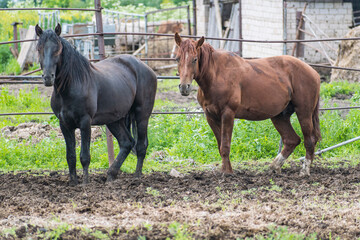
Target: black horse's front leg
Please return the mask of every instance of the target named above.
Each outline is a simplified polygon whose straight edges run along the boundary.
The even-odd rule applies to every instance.
[[[68,129],[65,125],[60,122],[60,127],[65,140],[66,146],[66,156],[69,169],[70,181],[70,185],[73,186],[78,184],[78,181],[76,173],[76,153],[75,148],[76,144],[75,137],[75,129]]]
[[[80,128],[81,138],[81,145],[80,160],[83,167],[83,184],[85,184],[89,183],[88,169],[90,164],[90,158],[91,160],[90,152],[91,132],[91,128],[90,117],[85,117],[87,118],[82,119]]]

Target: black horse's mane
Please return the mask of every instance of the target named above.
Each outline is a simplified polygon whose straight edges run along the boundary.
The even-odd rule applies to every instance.
[[[61,37],[57,35],[54,31],[50,30],[45,30],[39,39],[37,46],[38,50],[44,47],[45,41],[50,41],[54,42],[58,44],[58,53],[56,54],[61,54],[61,62],[60,67],[57,68],[56,73],[56,77],[55,86],[59,92],[66,88],[69,84],[74,83],[79,83],[84,84],[88,83],[87,79],[89,79],[91,73],[91,69],[94,68],[92,64],[73,47],[68,41]]]

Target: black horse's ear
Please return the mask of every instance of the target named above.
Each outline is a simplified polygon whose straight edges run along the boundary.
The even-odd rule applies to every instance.
[[[55,32],[59,37],[61,33],[61,24],[60,26],[59,22],[55,28]]]
[[[177,31],[175,34],[175,40],[176,44],[180,47],[182,40],[179,34],[178,33]]]
[[[37,24],[35,27],[35,31],[38,37],[39,36],[40,37],[43,33],[43,31],[39,25]]]
[[[204,40],[204,36],[202,36],[196,43],[196,49],[200,48],[203,44],[205,39]]]

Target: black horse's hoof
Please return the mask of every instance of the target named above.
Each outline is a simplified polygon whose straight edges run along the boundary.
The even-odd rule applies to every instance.
[[[110,175],[108,175],[106,180],[106,184],[108,184],[114,182],[116,180],[116,176]]]
[[[76,180],[70,180],[69,182],[69,186],[72,187],[74,187],[78,185],[78,181]]]
[[[135,172],[134,177],[137,178],[141,178],[142,177],[142,173],[140,172]]]

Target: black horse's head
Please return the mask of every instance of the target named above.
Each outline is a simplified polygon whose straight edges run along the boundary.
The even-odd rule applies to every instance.
[[[37,24],[35,28],[36,33],[39,38],[37,46],[37,50],[39,54],[39,60],[43,74],[42,76],[45,86],[53,86],[55,81],[57,67],[61,62],[61,54],[63,47],[60,39],[61,27],[59,23],[54,30],[56,31],[50,30],[43,31]]]

